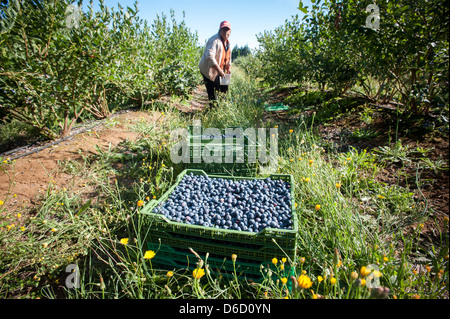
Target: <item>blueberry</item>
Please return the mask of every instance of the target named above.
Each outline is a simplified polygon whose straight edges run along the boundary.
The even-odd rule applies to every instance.
[[[206,226],[255,232],[260,231],[265,227],[280,228],[286,229],[292,226],[290,206],[291,207],[290,185],[280,180],[273,180],[269,178],[265,180],[245,180],[235,181],[219,178],[214,179],[203,176],[197,176],[191,173],[183,178],[166,201],[158,205],[152,212],[157,214],[161,214],[175,221]]]

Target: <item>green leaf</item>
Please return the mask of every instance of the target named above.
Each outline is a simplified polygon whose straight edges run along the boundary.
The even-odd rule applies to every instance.
[[[308,13],[308,11],[306,7],[302,8],[298,8],[299,10],[306,14]]]
[[[300,0],[298,9],[304,13],[305,14],[309,13],[308,12],[307,8],[309,7],[304,7],[302,1],[301,2]]]
[[[77,215],[79,215],[85,211],[90,207],[91,203],[91,199],[89,199],[79,210],[77,213]]]

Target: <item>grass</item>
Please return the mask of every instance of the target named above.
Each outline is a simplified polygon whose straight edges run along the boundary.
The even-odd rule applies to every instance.
[[[424,222],[433,222],[427,200],[421,193],[396,185],[385,185],[376,179],[386,161],[410,158],[410,150],[403,149],[400,144],[377,153],[351,149],[345,153],[325,151],[324,143],[314,132],[314,117],[291,124],[264,122],[258,84],[237,71],[233,76],[233,84],[228,95],[219,101],[219,107],[203,114],[186,117],[166,104],[158,111],[159,116],[152,122],[142,120],[132,128],[142,135],[136,142],[126,142],[117,147],[99,151],[97,155],[84,157],[82,161],[60,162],[60,169],[67,174],[80,177],[64,190],[51,183],[32,208],[18,207],[12,211],[6,209],[8,198],[0,202],[0,297],[5,298],[148,298],[152,299],[205,298],[252,298],[261,299],[282,298],[345,299],[376,298],[405,299],[428,298],[448,298],[449,281],[448,260],[448,232],[438,234],[438,241],[429,246],[421,245]],[[191,260],[197,270],[175,269],[159,269],[152,264],[152,254],[146,253],[145,239],[147,228],[146,220],[138,213],[141,205],[161,196],[174,182],[184,167],[170,164],[170,149],[176,141],[171,140],[170,132],[179,127],[187,127],[196,119],[201,120],[202,126],[223,128],[228,126],[259,127],[278,125],[279,133],[278,173],[293,174],[295,185],[294,190],[299,223],[298,252],[294,260],[280,258],[271,260],[272,268],[263,269],[260,282],[249,282],[235,272],[233,277],[220,276],[209,270],[208,255]],[[71,264],[79,268],[79,288],[68,288],[67,282],[75,283]],[[236,258],[228,257],[235,262],[239,263],[239,250]],[[423,160],[423,167],[433,165]],[[15,165],[7,160],[2,165]]]

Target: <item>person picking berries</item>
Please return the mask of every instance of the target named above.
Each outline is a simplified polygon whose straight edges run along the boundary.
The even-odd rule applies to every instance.
[[[227,21],[223,21],[220,25],[219,31],[208,40],[206,46],[199,64],[199,68],[204,80],[208,95],[208,98],[210,102],[210,106],[214,106],[217,96],[216,92],[226,93],[228,90],[228,85],[220,85],[220,77],[224,77],[226,73],[231,73],[231,47],[229,39],[231,32],[231,24]]]

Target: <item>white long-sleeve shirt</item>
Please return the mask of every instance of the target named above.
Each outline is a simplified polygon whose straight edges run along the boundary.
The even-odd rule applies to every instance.
[[[220,62],[222,59],[222,54],[225,54],[224,49],[220,35],[217,33],[209,39],[207,43],[203,54],[199,64],[199,68],[201,73],[212,81],[216,81],[215,80],[218,74],[217,70],[213,66],[215,65],[220,66]],[[229,50],[231,49],[231,45],[229,45]],[[231,65],[231,59],[228,64]]]

